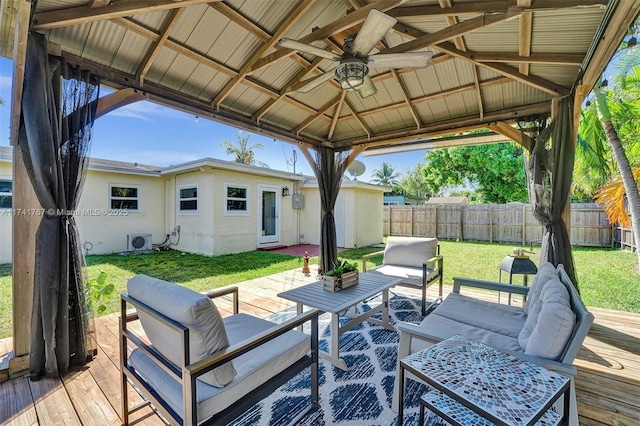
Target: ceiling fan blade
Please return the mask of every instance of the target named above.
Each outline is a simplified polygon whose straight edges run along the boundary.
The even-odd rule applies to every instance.
[[[292,39],[286,38],[282,38],[278,43],[279,46],[321,57],[331,60],[336,61],[340,61],[340,56],[334,53],[315,46],[297,41]]]
[[[292,90],[298,92],[302,93],[306,93],[319,86],[323,83],[329,80],[335,76],[335,69],[331,69],[333,70],[328,71],[317,77],[305,80],[299,83],[299,85],[294,86]]]
[[[367,75],[364,80],[363,84],[358,91],[361,97],[361,98],[365,98],[369,96],[373,95],[377,93],[377,90],[370,76]]]
[[[388,32],[396,23],[398,20],[375,9],[372,9],[369,13],[361,29],[354,40],[352,47],[352,53],[358,53],[363,57],[367,55],[375,46]]]
[[[433,52],[410,52],[406,53],[386,54],[382,53],[369,56],[367,65],[370,69],[383,68],[392,68],[396,69],[405,68],[423,68],[427,67],[433,55]]]

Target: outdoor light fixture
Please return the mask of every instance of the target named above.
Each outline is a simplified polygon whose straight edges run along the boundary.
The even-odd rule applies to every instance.
[[[285,197],[289,196],[290,194],[289,190],[287,186],[286,185],[283,189],[282,187],[282,196]]]
[[[364,80],[368,73],[368,68],[364,60],[357,58],[351,58],[342,61],[335,71],[335,77],[339,82],[343,90],[358,90],[363,85]]]

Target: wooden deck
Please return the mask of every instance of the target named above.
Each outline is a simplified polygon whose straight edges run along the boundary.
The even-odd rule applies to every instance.
[[[85,369],[73,372],[61,379],[45,379],[32,383],[25,376],[0,384],[0,425],[49,425],[53,424],[76,425],[120,425],[120,385],[118,345],[118,316],[112,314],[95,319],[98,356]],[[579,370],[576,380],[580,425],[640,425],[640,315],[602,309],[590,308],[595,317],[595,322],[575,362]],[[240,311],[264,317],[289,307],[292,303],[276,297],[277,293],[315,280],[302,274],[297,270],[240,283]],[[150,409],[146,408],[136,413],[137,425],[160,425],[164,424]],[[231,304],[226,300],[218,305],[223,315],[231,313]],[[10,340],[0,341],[0,354],[6,353]],[[130,398],[133,402],[142,400],[134,391],[130,391]],[[428,296],[435,297],[437,290],[431,287]],[[445,286],[445,294],[451,290]],[[397,292],[408,291],[404,287]]]

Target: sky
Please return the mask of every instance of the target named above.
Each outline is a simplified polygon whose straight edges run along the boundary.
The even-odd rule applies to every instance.
[[[151,102],[141,101],[115,110],[96,120],[94,125],[90,157],[161,166],[173,165],[207,157],[230,161],[234,160],[233,155],[228,155],[220,144],[223,140],[236,141],[239,129],[172,109]],[[244,135],[250,134],[249,144],[262,143],[265,149],[255,149],[256,159],[266,163],[271,169],[313,175],[312,169],[299,150],[294,171],[294,145],[253,133],[242,131]],[[387,162],[393,166],[396,172],[404,175],[424,160],[424,151],[417,151],[364,157],[360,154],[357,159],[365,164],[366,169],[363,175],[358,177],[359,181],[370,182],[376,169],[380,169],[383,162]],[[4,101],[4,105],[0,106],[0,146],[9,146],[9,124],[13,62],[0,56],[0,96]],[[109,91],[101,89],[101,97]]]

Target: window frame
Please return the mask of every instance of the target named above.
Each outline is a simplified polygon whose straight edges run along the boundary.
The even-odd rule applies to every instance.
[[[250,202],[250,186],[246,184],[240,184],[228,182],[224,182],[224,216],[249,216],[251,207]],[[245,210],[228,210],[228,201],[233,200],[244,201],[246,206]],[[232,197],[228,196],[228,188],[237,188],[244,189],[246,194],[244,198]]]
[[[118,211],[137,212],[141,212],[141,202],[140,185],[136,184],[109,183],[108,202],[109,210]],[[112,194],[112,188],[127,188],[136,189],[136,197],[114,197]],[[137,209],[113,208],[112,203],[113,200],[135,200],[137,203]]]
[[[1,207],[0,205],[0,210],[9,210],[13,208],[13,182],[11,178],[6,178],[0,177],[0,181],[8,182],[11,188],[12,189],[8,192],[0,192],[0,196],[10,197],[10,202],[11,202],[9,207]]]
[[[199,193],[199,188],[197,183],[186,184],[180,185],[176,187],[176,196],[177,204],[176,202],[177,212],[180,215],[199,215],[199,198],[198,191]],[[190,189],[195,187],[196,193],[196,197],[190,197],[182,199],[181,195],[181,191],[185,189]],[[181,206],[181,201],[189,201],[196,200],[196,209],[191,209],[183,210]]]

